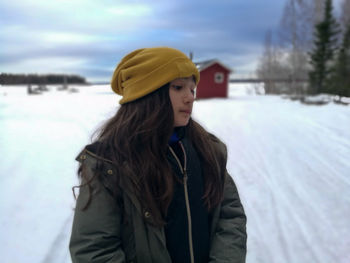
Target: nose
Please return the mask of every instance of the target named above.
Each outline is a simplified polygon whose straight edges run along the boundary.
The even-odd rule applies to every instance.
[[[186,88],[185,91],[184,98],[184,102],[187,103],[192,103],[194,101],[195,97],[194,93],[192,92],[191,88]]]

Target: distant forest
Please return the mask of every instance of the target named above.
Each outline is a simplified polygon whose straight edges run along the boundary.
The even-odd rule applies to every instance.
[[[0,76],[0,84],[3,85],[29,84],[47,85],[52,84],[87,84],[85,78],[77,75],[52,74],[45,75],[31,74],[13,74],[1,73]]]

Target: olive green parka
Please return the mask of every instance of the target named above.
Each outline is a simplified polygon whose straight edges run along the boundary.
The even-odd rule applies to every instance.
[[[116,200],[111,193],[111,189],[102,184],[98,178],[93,179],[90,184],[93,190],[93,196],[87,209],[83,209],[89,199],[89,185],[81,186],[77,200],[69,248],[73,262],[84,263],[118,263],[127,262],[150,263],[170,263],[171,259],[167,251],[164,227],[157,227],[152,224],[152,215],[141,207],[140,203],[132,191],[132,185],[127,176],[120,176],[121,200]],[[227,159],[226,146],[217,139],[213,137],[213,143],[219,157],[221,172],[225,178],[223,202],[211,212],[211,224],[210,241],[209,262],[223,262],[241,263],[245,262],[247,237],[246,232],[246,217],[235,184],[225,168]],[[93,178],[96,164],[103,159],[85,148],[76,158],[82,164],[82,168],[89,178]],[[112,163],[104,158],[102,172],[107,176],[116,172]]]

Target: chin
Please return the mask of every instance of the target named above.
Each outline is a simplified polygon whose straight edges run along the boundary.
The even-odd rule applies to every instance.
[[[183,120],[175,122],[174,128],[175,127],[180,127],[185,126],[189,123],[189,119],[185,120]]]

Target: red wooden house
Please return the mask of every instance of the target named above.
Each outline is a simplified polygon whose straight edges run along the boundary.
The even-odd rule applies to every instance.
[[[228,67],[224,65],[216,59],[205,61],[196,63],[195,63],[200,73],[200,81],[197,87],[196,98],[210,98],[219,97],[226,98],[228,95],[228,89],[229,75],[231,71]]]

